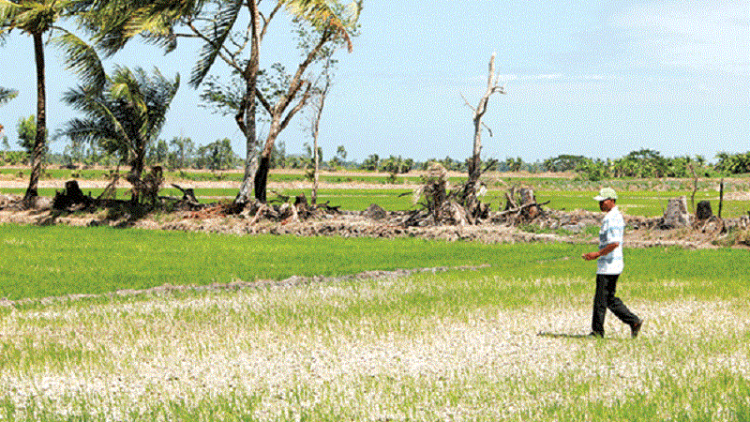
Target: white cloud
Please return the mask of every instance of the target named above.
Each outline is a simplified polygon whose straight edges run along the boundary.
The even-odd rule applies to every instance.
[[[634,7],[612,19],[610,24],[626,38],[626,43],[632,63],[641,67],[671,67],[704,71],[715,71],[746,75],[750,73],[750,3],[746,0],[701,0],[699,1],[675,1],[650,3]]]

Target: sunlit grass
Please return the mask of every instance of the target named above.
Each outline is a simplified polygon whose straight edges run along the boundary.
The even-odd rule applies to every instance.
[[[593,290],[590,277],[566,278],[505,277],[498,270],[482,269],[378,280],[337,281],[290,287],[175,293],[54,303],[7,312],[0,320],[0,348],[8,353],[0,368],[0,416],[13,420],[157,420],[236,421],[441,420],[534,421],[563,420],[709,420],[744,421],[750,408],[750,326],[745,297],[699,301],[686,294],[648,299],[640,294],[645,282],[629,278],[620,295],[649,323],[639,339],[633,340],[611,315],[608,319],[608,339],[594,340],[574,337],[586,332]],[[535,335],[546,329],[572,337],[553,338]],[[736,290],[748,290],[747,281],[739,280]],[[686,280],[687,285],[701,286],[703,282]]]
[[[463,243],[452,244],[411,239],[386,240],[380,239],[308,238],[261,236],[214,236],[203,233],[162,232],[143,230],[123,230],[107,228],[31,227],[0,225],[0,242],[5,256],[13,257],[0,275],[0,296],[11,299],[51,296],[75,293],[101,293],[122,289],[140,289],[164,285],[205,285],[213,283],[228,283],[235,280],[282,279],[295,275],[306,276],[320,275],[329,276],[351,274],[367,270],[486,264],[490,256],[487,245]]]
[[[638,340],[629,339],[629,329],[609,315],[606,340],[581,339],[588,329],[595,266],[579,258],[591,245],[536,244],[494,245],[402,239],[391,240],[232,236],[92,228],[0,226],[0,245],[14,258],[4,263],[0,287],[7,298],[35,298],[75,292],[104,293],[113,289],[268,278],[279,279],[295,275],[345,275],[367,270],[445,266],[453,269],[401,277],[333,280],[235,290],[190,290],[57,301],[33,301],[0,310],[0,418],[19,421],[124,420],[268,421],[411,420],[547,421],[552,420],[710,420],[745,421],[750,409],[750,315],[745,305],[750,299],[747,250],[626,249],[626,269],[618,285],[618,293],[647,323]],[[561,337],[537,336],[541,330]]]
[[[122,289],[142,289],[164,285],[203,285],[264,279],[279,280],[294,276],[340,276],[372,270],[390,270],[429,267],[490,266],[477,271],[489,277],[545,279],[559,277],[574,279],[588,276],[592,266],[580,259],[582,253],[591,249],[588,245],[555,244],[491,245],[478,243],[433,241],[409,238],[388,239],[320,237],[239,236],[106,228],[44,227],[0,225],[0,245],[8,259],[0,276],[0,296],[13,300],[80,293],[104,293]],[[661,297],[675,298],[687,295],[701,299],[724,299],[747,296],[748,292],[737,288],[737,281],[750,272],[750,262],[747,251],[730,249],[689,251],[677,248],[626,249],[627,271],[623,278],[641,283],[641,294],[650,299]],[[665,280],[674,285],[669,289],[662,289]]]

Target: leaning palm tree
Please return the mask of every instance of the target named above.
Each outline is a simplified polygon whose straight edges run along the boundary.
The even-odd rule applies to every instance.
[[[54,37],[51,41],[66,50],[68,67],[80,72],[88,83],[94,85],[102,85],[104,78],[103,68],[92,48],[79,38],[63,28],[55,25],[60,21],[71,17],[83,22],[86,16],[85,12],[89,2],[77,0],[0,0],[0,36],[17,29],[33,38],[37,85],[37,130],[31,160],[31,173],[28,187],[23,201],[28,204],[38,195],[37,188],[42,166],[42,160],[46,147],[47,132],[46,123],[46,90],[44,45],[43,36],[54,31],[61,35]]]
[[[156,68],[150,76],[142,68],[137,68],[133,71],[124,67],[116,67],[114,74],[108,78],[102,90],[92,90],[83,85],[64,93],[63,100],[77,110],[81,111],[85,117],[71,120],[63,128],[60,133],[74,141],[96,143],[107,152],[119,155],[120,161],[132,167],[126,179],[136,187],[142,179],[145,158],[149,148],[157,139],[166,120],[166,114],[179,86],[179,74],[172,80],[168,80]],[[133,200],[137,201],[139,193],[135,190]]]
[[[270,116],[272,128],[264,146],[262,161],[267,162],[279,131],[284,128],[309,97],[309,84],[304,78],[305,71],[326,44],[342,40],[351,50],[351,37],[361,10],[362,0],[354,0],[346,4],[341,0],[279,0],[268,2],[260,0],[143,0],[131,1],[116,0],[102,3],[105,10],[98,14],[103,19],[99,27],[107,29],[97,37],[97,43],[114,51],[121,47],[129,37],[144,33],[170,50],[175,48],[180,36],[201,40],[203,46],[191,76],[190,85],[196,88],[201,86],[216,62],[222,62],[231,70],[235,91],[211,92],[207,94],[222,114],[232,114],[246,141],[246,157],[244,177],[235,203],[249,202],[254,188],[256,197],[265,199],[265,179],[261,193],[255,185],[256,173],[265,178],[267,166],[258,165],[258,140],[256,134],[256,112],[259,104]],[[260,61],[260,46],[272,20],[285,10],[296,21],[308,23],[321,33],[320,43],[312,45],[287,87],[274,104],[267,100],[259,89]]]

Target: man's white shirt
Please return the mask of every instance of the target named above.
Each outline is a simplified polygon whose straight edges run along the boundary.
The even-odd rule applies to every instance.
[[[612,243],[619,243],[619,246],[610,253],[597,259],[597,274],[613,275],[622,273],[624,267],[623,250],[623,241],[625,226],[624,219],[618,208],[615,206],[606,214],[602,222],[599,234],[599,248],[600,250]]]

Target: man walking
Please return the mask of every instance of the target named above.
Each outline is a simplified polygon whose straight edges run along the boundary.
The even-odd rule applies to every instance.
[[[594,298],[591,336],[604,337],[604,322],[607,309],[611,310],[621,321],[631,327],[631,337],[636,338],[644,322],[629,310],[621,300],[615,296],[617,281],[624,268],[622,245],[625,226],[623,217],[616,205],[617,195],[613,189],[604,187],[594,199],[599,202],[600,210],[605,213],[599,235],[599,251],[584,254],[583,258],[588,261],[597,259],[596,293]]]

